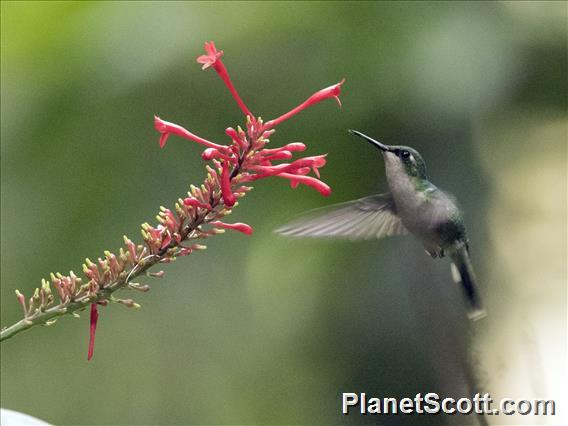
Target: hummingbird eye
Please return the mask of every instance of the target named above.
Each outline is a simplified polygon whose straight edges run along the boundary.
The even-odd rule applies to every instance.
[[[410,152],[406,150],[402,150],[400,153],[400,157],[403,159],[408,159],[410,156]]]

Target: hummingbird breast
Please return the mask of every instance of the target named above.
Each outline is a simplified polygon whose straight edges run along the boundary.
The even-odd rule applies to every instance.
[[[399,174],[388,180],[399,217],[406,228],[424,243],[426,247],[448,248],[457,241],[466,241],[466,235],[460,211],[450,196],[427,180],[411,177],[407,175]]]

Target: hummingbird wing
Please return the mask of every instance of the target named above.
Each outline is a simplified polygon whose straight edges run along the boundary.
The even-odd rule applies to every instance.
[[[387,236],[408,234],[408,232],[397,215],[393,198],[391,194],[374,195],[356,200],[313,210],[303,214],[293,221],[278,228],[274,231],[286,236],[303,237],[324,237],[345,238],[353,240],[361,240],[379,238]]]

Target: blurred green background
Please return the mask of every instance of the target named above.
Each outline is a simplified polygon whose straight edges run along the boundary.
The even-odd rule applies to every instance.
[[[256,230],[251,238],[232,232],[210,240],[209,249],[167,266],[165,279],[154,282],[150,293],[137,296],[141,311],[114,305],[101,310],[94,361],[87,363],[88,318],[65,318],[49,329],[36,328],[1,344],[1,405],[58,424],[381,423],[394,424],[473,424],[475,417],[341,416],[341,392],[362,392],[379,397],[401,397],[434,390],[445,396],[466,395],[472,384],[495,397],[566,398],[566,213],[567,69],[566,2],[449,3],[215,2],[2,2],[1,17],[1,226],[1,322],[4,327],[21,318],[13,289],[29,293],[52,271],[80,270],[81,263],[121,244],[123,233],[139,240],[139,223],[152,220],[160,205],[169,206],[205,173],[198,146],[175,137],[160,151],[152,114],[182,125],[201,136],[225,143],[224,128],[242,123],[242,115],[217,76],[194,63],[205,41],[214,40],[243,99],[264,120],[278,116],[317,91],[346,77],[340,110],[329,100],[280,125],[271,143],[306,142],[309,154],[329,153],[322,177],[335,190],[329,199],[304,186],[292,191],[284,179],[261,180],[230,219],[250,223]],[[433,183],[457,195],[465,212],[474,262],[489,316],[476,324],[467,323],[459,289],[452,283],[447,260],[433,261],[411,237],[359,243],[291,240],[273,235],[272,229],[305,210],[386,190],[383,164],[377,152],[345,131],[355,127],[389,144],[409,144],[424,154]],[[566,422],[566,405],[555,418],[493,417],[492,424]]]

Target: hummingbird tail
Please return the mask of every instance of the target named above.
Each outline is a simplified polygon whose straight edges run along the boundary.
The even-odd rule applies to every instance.
[[[485,310],[483,309],[476,283],[476,279],[470,259],[468,250],[465,244],[462,244],[452,255],[452,263],[451,265],[453,278],[456,283],[461,285],[468,304],[468,318],[473,321],[478,320],[486,316]]]

